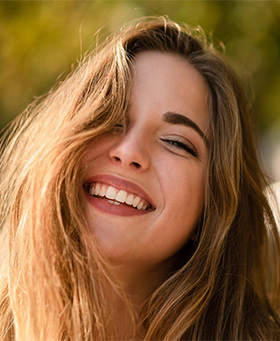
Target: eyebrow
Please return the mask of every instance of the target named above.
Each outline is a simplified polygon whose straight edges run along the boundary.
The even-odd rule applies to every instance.
[[[181,114],[176,113],[168,111],[164,115],[163,113],[162,119],[163,121],[172,124],[176,124],[183,125],[189,127],[193,129],[201,136],[207,147],[209,146],[209,142],[205,134],[204,133],[196,123],[189,118]]]

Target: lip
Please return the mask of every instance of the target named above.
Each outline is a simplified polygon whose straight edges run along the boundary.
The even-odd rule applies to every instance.
[[[149,213],[155,210],[155,205],[153,200],[140,186],[133,182],[122,178],[118,176],[106,174],[98,174],[87,179],[84,184],[87,199],[91,205],[105,212],[117,215],[126,216],[141,215]],[[151,208],[144,211],[133,208],[127,205],[120,205],[116,206],[111,204],[105,199],[95,197],[89,194],[86,189],[88,185],[97,182],[111,186],[121,190],[124,190],[130,193],[138,196],[144,199],[151,204]]]

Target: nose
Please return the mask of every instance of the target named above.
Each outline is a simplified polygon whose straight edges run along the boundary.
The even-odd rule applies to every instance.
[[[109,156],[113,163],[122,167],[133,169],[139,171],[144,171],[148,169],[150,165],[150,156],[148,151],[145,146],[145,142],[140,136],[136,134],[131,131],[119,136],[119,140],[112,146],[109,152]]]

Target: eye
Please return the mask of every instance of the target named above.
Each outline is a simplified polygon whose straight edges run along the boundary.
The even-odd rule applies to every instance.
[[[115,123],[114,127],[112,128],[112,132],[118,134],[120,134],[126,131],[128,127],[129,123],[129,117],[126,116],[121,118],[120,119],[119,121]]]
[[[161,140],[173,148],[180,149],[187,152],[188,153],[197,158],[199,156],[197,151],[194,146],[190,143],[184,142],[179,139],[175,138],[170,139],[164,138],[166,139],[161,139]]]
[[[125,126],[122,122],[118,122],[120,123],[115,124],[111,131],[113,133],[118,134],[123,132],[125,128]]]

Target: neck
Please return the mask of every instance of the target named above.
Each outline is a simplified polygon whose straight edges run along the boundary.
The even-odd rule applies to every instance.
[[[134,332],[133,326],[140,325],[140,313],[145,303],[151,295],[168,276],[174,264],[167,266],[144,266],[139,264],[130,266],[128,263],[122,264],[113,262],[112,270],[117,280],[127,296],[128,302],[120,297],[114,292],[108,296],[108,302],[111,302],[114,311],[112,324],[114,324],[119,340],[127,340],[132,339],[132,335],[138,339],[142,339],[144,334],[140,327]]]
[[[135,308],[142,306],[154,291],[167,279],[171,272],[174,267],[174,259],[171,261],[166,261],[165,263],[153,265],[149,264],[142,264],[136,263],[129,264],[128,262],[124,263],[113,263],[113,269],[115,276],[127,294],[132,303]]]

